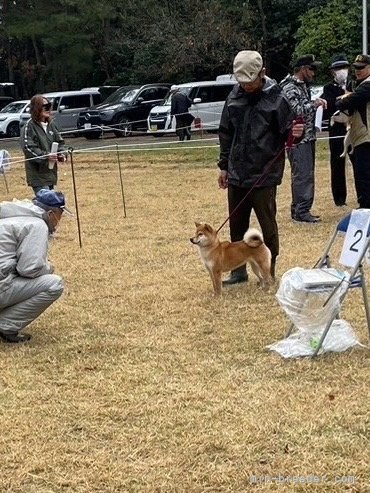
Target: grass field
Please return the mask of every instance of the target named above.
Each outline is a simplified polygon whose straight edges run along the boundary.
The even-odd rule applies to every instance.
[[[116,153],[74,155],[83,245],[79,249],[76,222],[65,217],[50,251],[50,259],[66,282],[65,295],[27,329],[34,337],[27,347],[10,347],[0,343],[0,424],[0,493],[121,493],[362,492],[370,492],[369,454],[370,450],[369,378],[370,352],[363,348],[311,359],[285,360],[264,347],[283,337],[288,323],[273,294],[258,290],[254,277],[247,285],[228,288],[221,299],[214,299],[210,281],[190,240],[196,219],[218,227],[227,216],[226,194],[217,187],[217,149],[121,153],[127,215],[124,219]],[[314,212],[322,215],[323,223],[314,226],[293,224],[290,219],[290,174],[288,166],[278,196],[278,219],[281,236],[281,250],[277,270],[278,277],[294,266],[310,267],[319,257],[337,221],[346,212],[335,207],[331,200],[327,145],[319,144]],[[347,298],[342,316],[352,324],[362,343],[368,343],[364,313],[358,289]],[[8,178],[11,193],[7,195],[0,179],[0,200],[31,197],[21,164],[15,164]],[[74,206],[70,166],[61,167],[59,189],[65,192],[72,210]],[[348,169],[349,207],[356,207],[352,171]],[[222,229],[222,238],[228,238],[228,227]]]

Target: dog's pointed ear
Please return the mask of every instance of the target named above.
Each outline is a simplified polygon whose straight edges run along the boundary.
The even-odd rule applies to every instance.
[[[201,225],[199,222],[195,222],[195,226],[198,227]]]
[[[206,225],[204,226],[206,230],[212,233],[213,232],[213,228],[208,224],[204,224]]]

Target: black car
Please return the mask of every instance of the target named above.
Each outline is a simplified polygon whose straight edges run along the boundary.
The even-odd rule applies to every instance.
[[[89,139],[97,138],[106,132],[112,132],[118,137],[131,135],[133,130],[142,131],[146,131],[147,127],[147,118],[152,107],[161,103],[166,97],[170,90],[170,84],[149,84],[141,86],[125,86],[121,87],[107,98],[104,102],[80,112],[77,123],[77,129],[86,131],[78,132]]]

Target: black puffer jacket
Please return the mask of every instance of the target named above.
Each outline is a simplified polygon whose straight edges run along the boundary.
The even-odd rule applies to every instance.
[[[284,149],[286,139],[294,116],[290,104],[281,89],[275,81],[266,77],[265,84],[262,91],[257,94],[247,94],[239,85],[235,86],[226,101],[221,118],[219,130],[220,148],[220,159],[218,165],[221,170],[227,170],[229,184],[245,188],[251,187],[259,180],[257,187],[275,186],[281,183],[284,167],[285,154]]]

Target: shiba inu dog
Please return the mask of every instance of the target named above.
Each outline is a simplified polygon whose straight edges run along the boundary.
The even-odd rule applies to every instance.
[[[196,232],[194,237],[190,238],[190,242],[198,246],[201,258],[210,275],[213,285],[215,295],[220,295],[222,284],[221,276],[222,272],[231,271],[247,263],[251,265],[253,271],[260,281],[262,288],[267,289],[272,284],[273,280],[270,273],[271,261],[271,255],[270,251],[263,241],[262,235],[258,230],[251,228],[245,233],[243,241],[232,242],[219,240],[216,232],[209,224],[202,224],[195,222]]]

